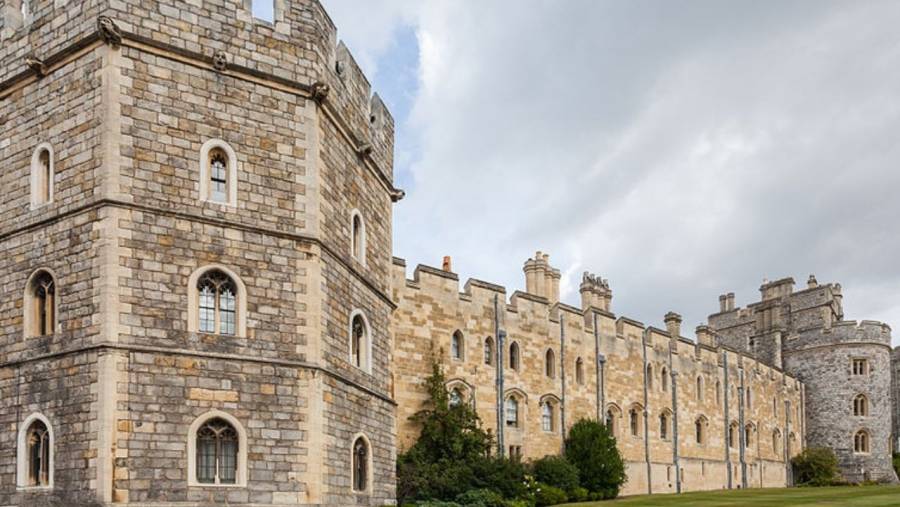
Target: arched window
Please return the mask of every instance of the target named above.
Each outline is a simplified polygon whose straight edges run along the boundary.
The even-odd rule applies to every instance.
[[[548,432],[554,431],[554,408],[551,402],[549,400],[542,403],[541,408],[542,427],[543,431]]]
[[[652,365],[648,364],[646,368],[646,378],[647,388],[649,389],[653,389],[653,369]]]
[[[640,418],[641,418],[640,410],[638,407],[634,407],[629,410],[629,421],[631,434],[636,437],[639,436],[641,424]]]
[[[351,256],[365,265],[366,261],[366,233],[365,224],[359,211],[353,210],[351,213]]]
[[[370,330],[366,319],[364,315],[361,311],[354,311],[351,318],[350,355],[351,364],[356,367],[366,371],[370,371],[371,364],[370,360],[371,346]]]
[[[661,439],[666,440],[669,438],[669,432],[670,416],[667,411],[660,414],[659,419],[659,435]]]
[[[548,349],[545,354],[545,375],[549,378],[555,378],[555,354],[552,349]]]
[[[228,144],[221,140],[215,139],[206,142],[201,148],[200,161],[200,197],[204,200],[235,206],[237,194],[236,180],[237,176],[237,165],[236,154]]]
[[[614,406],[610,406],[606,412],[605,423],[611,435],[615,437],[617,433],[618,428],[617,423],[617,419],[620,413],[620,411]]]
[[[188,431],[188,485],[194,486],[232,485],[245,486],[247,477],[247,440],[243,426],[231,415],[217,410],[213,410],[194,420]]]
[[[358,493],[368,491],[369,483],[369,445],[365,438],[361,436],[354,441],[352,452],[352,477],[353,491]]]
[[[35,413],[25,419],[19,427],[17,446],[16,485],[20,488],[52,488],[54,481],[54,438],[53,429],[48,419],[41,414]]]
[[[461,331],[457,330],[453,334],[451,338],[451,355],[452,359],[461,361],[464,360],[464,339],[463,335]]]
[[[746,405],[748,409],[752,409],[752,391],[748,385],[745,389],[746,393]]]
[[[459,388],[452,388],[449,394],[449,404],[451,407],[460,406],[462,403],[464,398],[463,394]]]
[[[746,448],[751,448],[753,444],[754,428],[753,424],[747,424],[744,429],[745,433],[744,435],[745,437],[744,443]]]
[[[42,269],[37,271],[31,276],[26,288],[24,307],[24,312],[25,337],[49,336],[55,333],[57,316],[56,305],[56,286],[54,278],[50,272]]]
[[[52,147],[47,143],[43,143],[36,148],[33,154],[31,164],[31,199],[32,209],[52,202],[54,191],[54,155]]]
[[[512,395],[507,397],[505,404],[505,423],[507,427],[518,427],[519,423],[519,403],[516,397]]]
[[[696,379],[696,398],[699,402],[703,400],[703,380],[702,376],[698,376]]]
[[[869,411],[868,408],[868,401],[865,395],[859,394],[854,398],[853,403],[853,416],[868,416]]]
[[[695,421],[695,442],[699,445],[703,445],[706,440],[706,428],[707,422],[705,418],[702,416]]]
[[[870,453],[869,444],[869,437],[868,433],[864,430],[859,430],[854,436],[854,453]]]
[[[772,434],[772,446],[773,452],[776,456],[780,454],[781,448],[781,435],[780,431],[776,429]]]
[[[512,342],[509,347],[509,367],[514,370],[519,370],[520,366],[519,346],[516,342]]]
[[[578,357],[576,360],[575,371],[576,383],[580,385],[584,384],[584,363],[582,358]]]
[[[494,343],[492,337],[487,337],[484,341],[484,365],[493,365],[493,355]]]
[[[738,431],[739,431],[737,422],[732,422],[729,427],[728,434],[728,446],[731,448],[735,448],[738,444],[737,439],[738,441]]]
[[[224,272],[217,270],[209,270],[200,277],[197,284],[199,316],[198,328],[199,332],[226,335],[235,335],[237,328],[237,311],[236,298],[237,290],[235,282]]]
[[[716,382],[716,389],[715,387],[716,393],[715,392],[716,397],[716,402],[717,406],[722,404],[721,403],[721,383],[718,379]]]
[[[668,372],[666,367],[662,367],[660,373],[661,376],[660,381],[660,385],[661,391],[666,392],[668,389]]]
[[[230,423],[220,418],[213,418],[204,423],[198,430],[196,436],[196,451],[197,482],[203,484],[235,484],[237,480],[239,441],[238,433]]]

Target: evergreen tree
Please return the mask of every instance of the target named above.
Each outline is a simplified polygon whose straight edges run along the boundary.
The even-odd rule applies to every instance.
[[[626,480],[625,467],[622,457],[616,445],[616,441],[605,425],[593,420],[581,419],[569,431],[565,445],[565,456],[567,460],[578,468],[581,485],[592,493],[598,493],[604,498],[615,498]]]

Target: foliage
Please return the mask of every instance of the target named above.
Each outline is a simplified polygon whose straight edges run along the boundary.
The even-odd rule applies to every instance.
[[[794,476],[794,480],[797,485],[818,486],[827,486],[834,483],[838,474],[837,458],[832,450],[827,448],[811,447],[805,449],[791,460]]]
[[[569,502],[583,502],[588,500],[590,496],[590,492],[585,488],[579,486],[575,488],[569,492]]]
[[[537,481],[560,489],[568,493],[572,492],[576,488],[580,486],[579,477],[579,470],[563,456],[546,456],[532,463],[532,473]]]
[[[530,498],[524,480],[524,465],[515,460],[490,456],[493,440],[491,434],[483,429],[480,419],[472,406],[466,403],[451,406],[445,385],[446,381],[439,364],[435,362],[432,366],[432,374],[426,379],[426,387],[429,397],[424,408],[411,418],[421,429],[419,439],[408,451],[399,455],[397,459],[397,493],[400,503],[437,500],[456,501],[460,498],[467,498],[472,490],[491,490],[505,499]]]
[[[567,501],[568,497],[567,493],[561,489],[544,483],[538,483],[535,495],[535,502],[537,507],[543,507],[556,505],[564,503]]]
[[[576,467],[579,473],[581,486],[593,493],[599,493],[604,499],[615,498],[626,480],[625,465],[614,438],[605,425],[593,420],[581,419],[574,424],[568,434],[565,444],[565,458]]]
[[[900,453],[893,453],[892,458],[892,462],[895,473],[899,476],[900,476]]]
[[[455,501],[461,505],[469,507],[506,507],[506,503],[501,495],[495,491],[488,489],[474,489],[458,495]]]

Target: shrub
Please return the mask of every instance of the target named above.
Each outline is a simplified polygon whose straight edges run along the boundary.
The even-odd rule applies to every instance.
[[[532,471],[534,476],[537,481],[560,489],[568,493],[579,487],[579,473],[578,468],[573,465],[563,456],[547,456],[536,461],[532,465]]]
[[[825,486],[833,484],[837,477],[838,472],[837,459],[832,449],[824,448],[810,447],[805,449],[791,460],[793,470],[795,483],[798,485],[817,486]]]
[[[571,502],[584,502],[589,500],[590,492],[585,488],[579,486],[570,491],[568,500]]]
[[[615,498],[626,479],[624,462],[616,445],[615,439],[604,425],[596,421],[581,418],[569,431],[565,444],[565,456],[578,470],[581,486],[593,493],[599,493],[604,499]]]
[[[529,493],[525,479],[525,465],[518,460],[501,457],[487,457],[472,464],[471,469],[474,475],[473,482],[473,488],[481,488],[493,490],[507,499],[527,498]]]
[[[455,502],[466,507],[506,507],[506,503],[501,495],[495,491],[488,489],[473,489],[457,496]]]
[[[559,488],[542,483],[538,483],[535,495],[535,502],[537,507],[543,507],[561,504],[566,502],[568,498],[566,492]]]
[[[900,453],[893,453],[892,458],[892,462],[895,473],[899,476],[900,476]]]

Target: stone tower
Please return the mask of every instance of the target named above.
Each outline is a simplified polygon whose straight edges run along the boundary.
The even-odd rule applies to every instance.
[[[802,408],[805,412],[807,447],[829,447],[836,452],[843,476],[849,481],[880,480],[897,481],[891,464],[892,440],[892,401],[891,328],[880,322],[843,320],[841,284],[821,284],[811,275],[804,290],[794,292],[794,279],[789,278],[765,283],[760,287],[761,299],[745,308],[735,308],[733,293],[720,296],[720,312],[709,316],[709,326],[715,330],[720,343],[760,359],[800,379],[805,387]],[[785,406],[788,413],[798,408]]]
[[[336,43],[336,29],[316,0],[274,0],[274,20],[254,19],[250,0],[4,0],[0,16],[0,158],[3,162],[0,226],[0,505],[42,505],[54,499],[61,505],[215,505],[386,504],[394,501],[395,407],[390,390],[389,343],[392,202],[403,196],[392,184],[393,120],[343,45]]]

